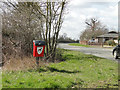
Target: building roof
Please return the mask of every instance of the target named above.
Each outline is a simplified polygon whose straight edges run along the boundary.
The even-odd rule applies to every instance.
[[[107,37],[110,38],[108,37],[113,38],[118,38],[118,33],[115,31],[111,31],[106,34],[100,35],[99,34],[98,38],[103,38]]]
[[[118,36],[118,34],[113,33],[110,33],[106,34],[98,36],[98,38],[103,37],[108,37],[117,38]]]
[[[112,33],[117,34],[119,33],[115,31],[111,31],[107,33],[111,33],[114,34]]]

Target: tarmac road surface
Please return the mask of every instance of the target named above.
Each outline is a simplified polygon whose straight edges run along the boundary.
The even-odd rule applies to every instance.
[[[88,54],[94,55],[100,57],[112,60],[115,60],[113,57],[112,53],[112,49],[100,48],[94,47],[96,48],[90,47],[85,47],[75,46],[71,46],[65,43],[59,43],[58,46],[60,48],[72,50],[77,51],[79,51],[83,53]]]

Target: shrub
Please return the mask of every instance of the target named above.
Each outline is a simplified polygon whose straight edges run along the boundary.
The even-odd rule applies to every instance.
[[[107,43],[107,45],[113,46],[117,44],[113,41],[115,40],[109,40],[105,43]]]
[[[64,55],[62,55],[64,51],[61,49],[57,48],[56,50],[55,61],[59,61],[57,62],[62,61],[64,61],[63,56]]]

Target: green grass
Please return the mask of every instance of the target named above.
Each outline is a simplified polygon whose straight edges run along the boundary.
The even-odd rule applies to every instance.
[[[72,44],[68,44],[72,46],[76,46],[87,47],[92,47],[89,45],[85,45],[78,43],[70,43]]]
[[[82,53],[76,51],[64,50],[63,58],[66,60],[64,62],[56,63],[52,63],[47,66],[40,67],[40,68],[36,70],[20,71],[3,71],[2,76],[2,83],[4,88],[80,88],[108,88],[106,87],[113,88],[117,88],[118,86],[118,66],[117,62],[110,60],[105,59],[90,55],[86,55]]]

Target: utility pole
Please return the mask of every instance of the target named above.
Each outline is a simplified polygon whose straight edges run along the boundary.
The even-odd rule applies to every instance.
[[[120,2],[118,2],[118,46],[120,42],[119,38],[120,40],[120,30],[119,32],[120,28]]]

